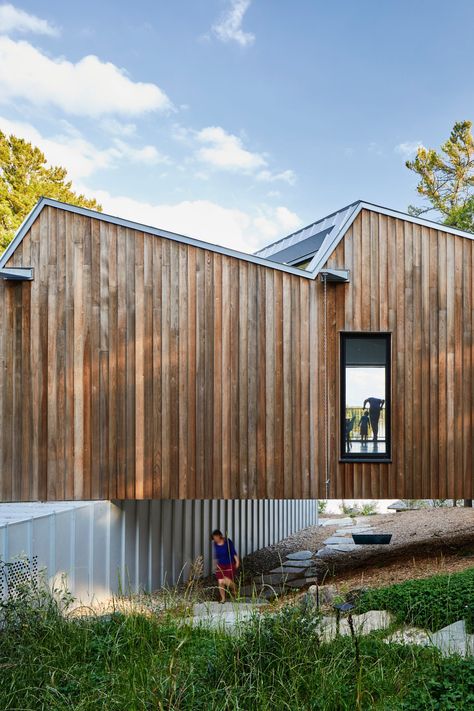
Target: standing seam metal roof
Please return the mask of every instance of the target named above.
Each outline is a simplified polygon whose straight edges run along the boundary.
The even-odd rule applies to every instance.
[[[322,246],[325,241],[330,241],[340,229],[361,202],[357,201],[275,242],[256,252],[256,256],[287,264],[291,264],[312,257]]]

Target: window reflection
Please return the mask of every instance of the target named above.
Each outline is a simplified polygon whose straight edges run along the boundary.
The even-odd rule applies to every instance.
[[[343,430],[343,453],[352,457],[363,456],[386,456],[388,452],[387,409],[388,359],[388,337],[371,335],[354,337],[346,335],[343,342],[343,395],[344,399],[343,406],[344,417]]]

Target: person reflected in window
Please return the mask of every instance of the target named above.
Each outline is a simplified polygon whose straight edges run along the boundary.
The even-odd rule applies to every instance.
[[[359,425],[361,440],[362,445],[366,447],[368,439],[369,423],[369,410],[364,410],[362,415],[360,419]]]
[[[363,409],[365,410],[368,402],[369,406],[369,415],[370,425],[372,429],[373,437],[373,441],[377,443],[378,437],[378,428],[381,410],[382,410],[385,402],[386,401],[378,398],[370,397],[366,398],[363,404]]]
[[[346,418],[345,421],[345,431],[346,447],[346,451],[351,451],[351,436],[350,436],[354,426],[355,420],[355,416],[351,417],[353,418]]]

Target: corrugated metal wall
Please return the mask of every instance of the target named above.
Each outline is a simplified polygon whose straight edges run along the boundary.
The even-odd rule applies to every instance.
[[[121,587],[124,591],[151,590],[187,579],[191,562],[202,554],[205,574],[211,573],[212,557],[210,534],[214,528],[220,528],[232,538],[241,557],[253,551],[276,542],[301,529],[317,523],[317,502],[309,500],[193,500],[153,500],[117,502],[88,502],[55,512],[42,513],[41,504],[34,505],[30,518],[0,525],[0,557],[6,562],[25,554],[29,558],[37,557],[38,565],[46,569],[50,578],[67,576],[69,590],[83,603],[107,598]],[[15,504],[3,504],[4,509]]]

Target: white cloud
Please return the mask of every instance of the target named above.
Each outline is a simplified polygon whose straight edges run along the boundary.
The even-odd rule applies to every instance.
[[[216,37],[223,42],[236,42],[244,47],[253,43],[255,39],[254,34],[243,31],[242,26],[243,18],[251,3],[251,0],[229,0],[229,6],[217,22],[213,25],[212,30]]]
[[[25,41],[15,41],[7,37],[0,37],[0,101],[5,102],[21,99],[40,106],[52,105],[69,114],[93,117],[115,114],[131,116],[154,110],[162,111],[171,109],[171,102],[164,92],[155,84],[131,81],[124,70],[109,62],[104,62],[94,55],[89,55],[74,63],[62,58],[52,59]]]
[[[158,151],[155,146],[149,145],[137,148],[119,139],[114,139],[112,148],[110,149],[118,159],[126,159],[136,163],[142,163],[151,165],[164,164],[170,164],[171,160],[166,156]]]
[[[256,176],[258,180],[265,182],[271,182],[282,181],[287,183],[290,185],[295,185],[296,181],[296,175],[293,170],[290,169],[279,172],[274,173],[267,169],[266,169],[259,172]]]
[[[418,148],[423,147],[423,144],[419,141],[409,141],[407,142],[403,142],[399,144],[395,147],[395,151],[408,158],[416,154]]]
[[[58,29],[43,19],[17,8],[10,4],[4,4],[0,6],[0,34],[7,34],[12,32],[33,33],[52,36],[59,34]]]
[[[159,163],[166,163],[170,160],[161,155],[154,146],[146,146],[139,148],[134,147],[116,138],[108,148],[101,149],[84,138],[81,133],[65,121],[60,122],[61,131],[51,136],[44,136],[34,127],[26,122],[14,121],[0,116],[0,130],[8,135],[12,134],[27,141],[40,148],[45,155],[49,164],[62,166],[67,169],[69,178],[74,181],[81,180],[102,169],[110,168],[122,161],[155,165]]]
[[[196,135],[197,141],[205,146],[197,151],[197,158],[201,161],[215,167],[246,172],[251,172],[266,165],[266,159],[260,154],[254,153],[244,148],[242,140],[238,137],[225,131],[222,127],[215,126],[213,127],[207,127],[199,131]]]
[[[152,204],[121,196],[113,196],[105,191],[95,191],[94,196],[102,205],[105,212],[145,224],[153,225],[159,228],[201,239],[208,242],[222,245],[242,251],[251,253],[262,247],[269,241],[286,234],[289,230],[301,225],[301,219],[285,207],[274,209],[263,207],[253,213],[236,208],[226,207],[210,200],[187,200],[172,204]]]
[[[136,124],[132,123],[128,123],[122,122],[112,118],[108,118],[101,121],[101,127],[105,132],[113,135],[122,136],[131,136],[135,134],[137,129]]]

